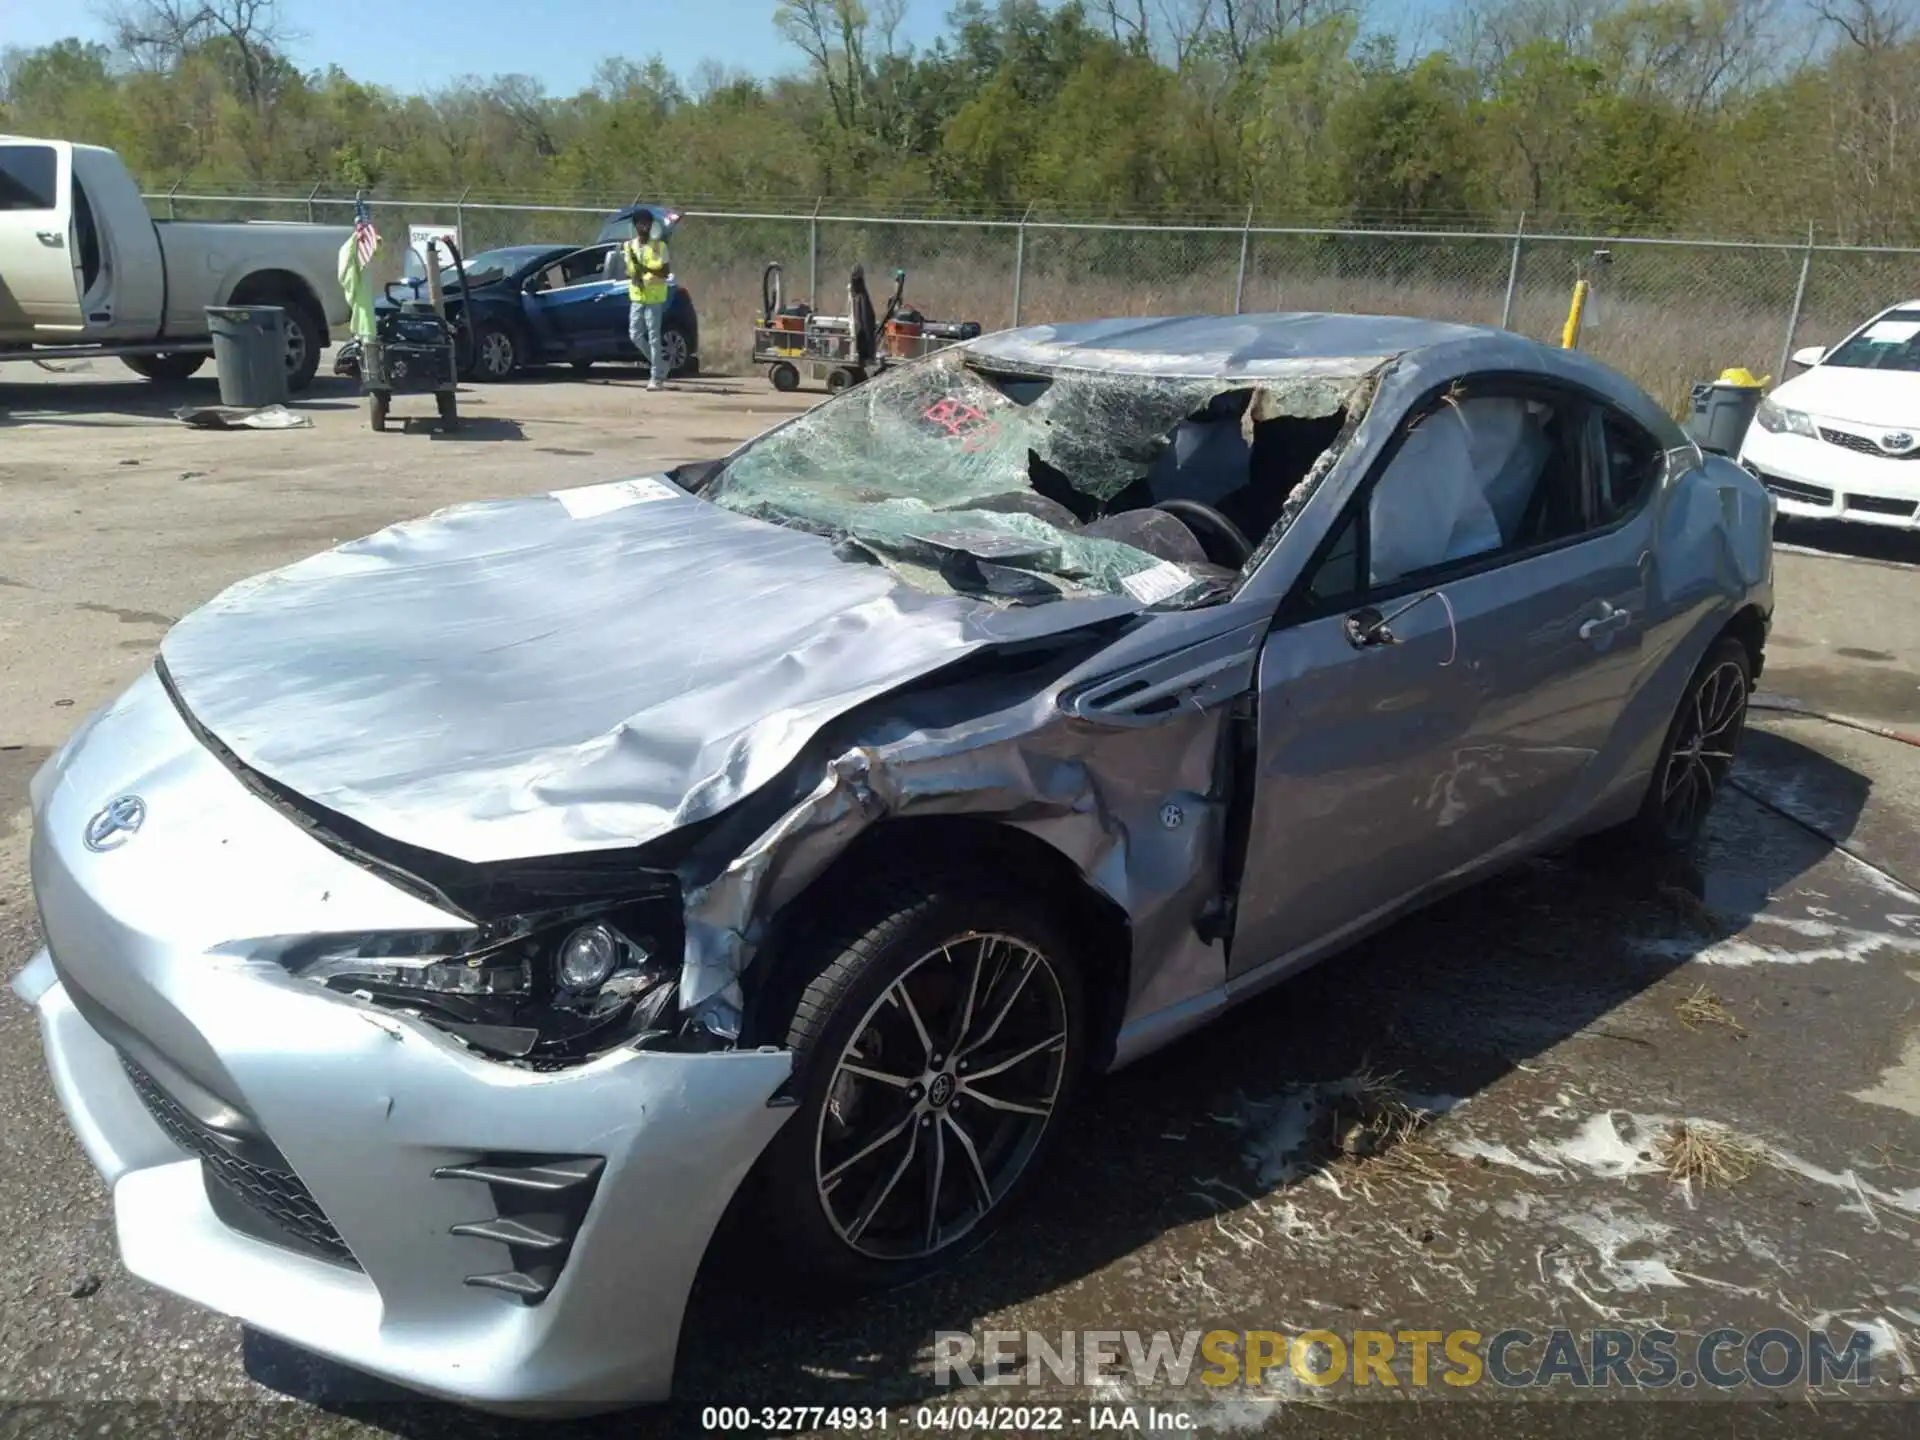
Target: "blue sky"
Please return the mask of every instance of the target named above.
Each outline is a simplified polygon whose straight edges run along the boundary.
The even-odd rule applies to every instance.
[[[359,79],[407,90],[435,87],[463,74],[528,73],[559,94],[587,87],[598,60],[613,54],[640,60],[656,50],[683,76],[706,58],[762,75],[797,67],[798,55],[773,29],[774,0],[517,0],[282,0],[282,12],[304,36],[290,47],[300,66],[313,70],[335,62]],[[104,39],[105,27],[90,4],[50,4],[43,0],[0,0],[0,46],[37,46],[68,35]],[[902,38],[922,44],[942,31],[950,0],[910,0]]]

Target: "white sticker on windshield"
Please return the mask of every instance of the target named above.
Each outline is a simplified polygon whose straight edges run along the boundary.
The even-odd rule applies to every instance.
[[[1864,338],[1875,343],[1902,344],[1912,341],[1920,332],[1920,321],[1877,321],[1866,330]]]
[[[559,500],[573,519],[586,519],[638,504],[673,498],[681,493],[673,487],[658,480],[643,477],[597,485],[550,492],[553,498]]]
[[[1121,584],[1128,594],[1144,605],[1157,604],[1182,591],[1192,583],[1193,577],[1184,567],[1169,561],[1164,561],[1144,571],[1122,577]]]

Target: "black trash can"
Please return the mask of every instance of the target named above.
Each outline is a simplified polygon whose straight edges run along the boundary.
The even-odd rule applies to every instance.
[[[278,306],[255,305],[249,306],[210,306],[205,308],[215,355],[222,405],[253,408],[285,403],[289,396],[286,362],[285,311]]]
[[[1733,457],[1738,455],[1741,444],[1764,396],[1766,382],[1742,370],[1724,372],[1718,380],[1694,385],[1691,392],[1691,405],[1686,428],[1688,435],[1705,451]]]

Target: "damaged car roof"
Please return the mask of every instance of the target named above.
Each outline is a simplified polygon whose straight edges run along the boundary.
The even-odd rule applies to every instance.
[[[1112,319],[1026,327],[983,337],[968,348],[984,363],[1129,372],[1145,370],[1166,378],[1263,378],[1295,375],[1304,369],[1358,376],[1405,352],[1477,337],[1514,339],[1502,331],[1415,318],[1314,313]]]

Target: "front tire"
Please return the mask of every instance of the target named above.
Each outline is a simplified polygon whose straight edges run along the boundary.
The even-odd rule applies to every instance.
[[[875,886],[801,943],[786,969],[788,998],[769,1028],[793,1053],[798,1112],[780,1131],[761,1163],[765,1219],[794,1277],[839,1291],[867,1291],[905,1283],[938,1268],[1004,1220],[1055,1144],[1085,1064],[1087,1009],[1079,964],[1069,936],[1036,898],[984,880],[947,877]]]
[[[1730,771],[1743,730],[1752,683],[1753,661],[1744,643],[1730,635],[1719,638],[1692,677],[1672,721],[1640,811],[1629,827],[1638,840],[1657,851],[1678,855],[1691,849],[1703,833],[1710,810]]]
[[[474,329],[472,351],[465,376],[482,382],[497,383],[508,380],[519,366],[521,359],[517,338],[511,330],[497,322],[487,321],[480,324]]]

